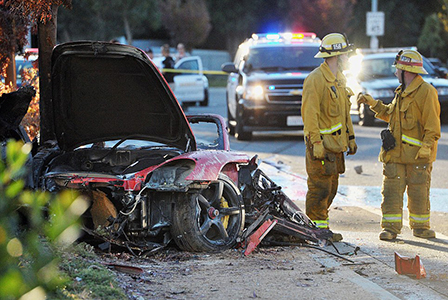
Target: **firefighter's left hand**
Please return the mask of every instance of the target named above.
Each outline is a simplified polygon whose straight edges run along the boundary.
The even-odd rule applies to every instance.
[[[348,148],[349,146],[349,152],[348,150],[347,155],[354,155],[357,151],[357,145],[354,139],[352,140],[350,140],[349,143]]]
[[[428,147],[422,146],[417,153],[417,155],[415,157],[416,160],[420,158],[425,159],[429,159],[431,154],[431,149]]]

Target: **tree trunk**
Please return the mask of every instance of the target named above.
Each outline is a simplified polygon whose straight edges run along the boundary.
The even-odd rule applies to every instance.
[[[51,79],[51,58],[52,50],[56,43],[57,15],[58,5],[52,5],[52,17],[45,24],[41,22],[38,23],[38,36],[39,58],[39,80],[40,98],[39,107],[41,115],[51,116],[53,112],[52,102]],[[55,138],[53,128],[53,124],[46,119],[40,117],[40,142],[50,140]]]
[[[17,85],[16,81],[17,77],[16,70],[15,53],[13,52],[12,51],[9,55],[9,60],[10,58],[6,71],[5,84],[8,85],[12,84],[13,88],[15,89]]]

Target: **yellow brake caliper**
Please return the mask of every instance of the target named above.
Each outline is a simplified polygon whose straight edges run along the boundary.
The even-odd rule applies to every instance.
[[[229,207],[228,203],[223,196],[222,198],[221,196],[220,207],[223,208],[227,208]],[[227,229],[228,224],[229,220],[229,216],[228,215],[223,217],[222,218],[221,220],[224,227],[225,228]]]

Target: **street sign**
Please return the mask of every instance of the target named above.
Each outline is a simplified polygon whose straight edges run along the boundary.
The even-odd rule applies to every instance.
[[[367,36],[383,36],[384,34],[385,20],[385,16],[384,12],[367,12],[366,25],[366,30]]]

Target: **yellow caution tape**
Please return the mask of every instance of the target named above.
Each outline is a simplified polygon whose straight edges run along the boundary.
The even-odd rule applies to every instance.
[[[201,73],[201,71],[196,70],[180,69],[161,69],[162,72],[173,73],[197,73],[195,74]],[[204,74],[223,75],[228,75],[228,73],[222,71],[204,70],[202,72]]]

